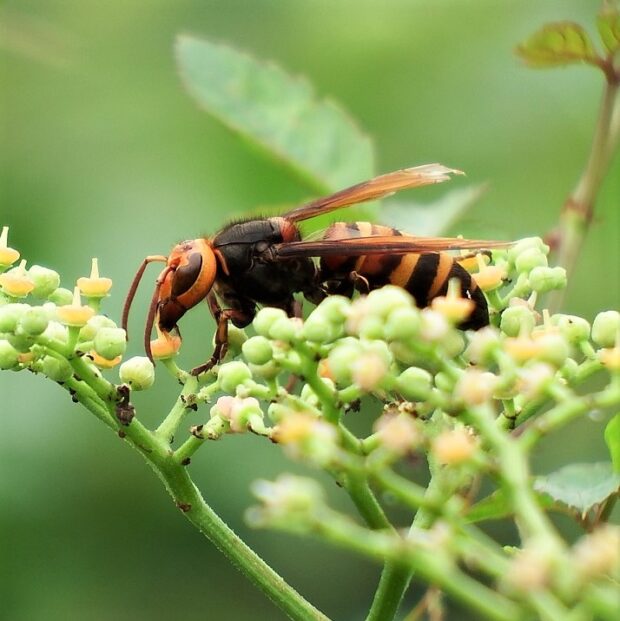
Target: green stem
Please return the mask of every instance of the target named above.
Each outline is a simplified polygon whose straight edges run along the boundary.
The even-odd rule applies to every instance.
[[[181,392],[169,414],[158,427],[155,432],[157,435],[169,444],[172,442],[177,431],[184,418],[190,410],[190,403],[188,403],[188,397],[195,394],[198,386],[198,381],[196,377],[188,376]]]
[[[593,216],[596,197],[612,158],[620,140],[620,129],[613,120],[620,112],[620,102],[616,101],[620,82],[619,72],[611,72],[607,77],[593,142],[586,166],[574,190],[567,200],[563,208],[558,229],[559,244],[557,250],[557,260],[570,274],[573,270]],[[550,295],[549,307],[552,312],[556,312],[563,300],[564,290],[557,290]]]

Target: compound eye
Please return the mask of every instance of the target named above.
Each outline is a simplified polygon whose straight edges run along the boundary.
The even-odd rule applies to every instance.
[[[200,275],[203,260],[202,255],[198,252],[194,252],[187,257],[187,263],[177,268],[174,273],[172,284],[172,295],[177,298],[189,290],[196,282]]]

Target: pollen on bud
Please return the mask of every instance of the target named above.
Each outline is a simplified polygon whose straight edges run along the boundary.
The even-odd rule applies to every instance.
[[[496,265],[482,265],[477,273],[473,274],[472,278],[482,291],[490,291],[499,288],[504,282],[507,276],[507,271],[504,267]]]
[[[518,591],[526,592],[542,588],[547,584],[550,578],[551,566],[551,561],[546,553],[544,546],[536,547],[532,546],[522,550],[512,559],[507,571],[503,578],[505,586]]]
[[[8,247],[8,234],[9,228],[8,226],[4,226],[0,235],[0,267],[6,267],[11,265],[20,258],[20,253],[15,249]]]
[[[529,399],[533,399],[541,395],[553,380],[555,371],[552,366],[544,362],[539,362],[527,366],[519,372],[519,385],[518,383],[519,392]]]
[[[77,285],[82,293],[87,297],[92,297],[96,298],[103,297],[107,295],[112,286],[112,280],[109,278],[99,276],[98,258],[92,258],[91,272],[89,277],[82,277],[77,280]]]
[[[461,400],[468,405],[479,405],[488,401],[491,399],[498,383],[498,377],[490,372],[471,369],[466,371],[459,379],[455,388],[455,394],[456,398]]]
[[[325,421],[317,418],[313,415],[301,412],[292,412],[282,416],[279,423],[272,433],[271,438],[275,441],[284,445],[287,453],[294,458],[301,458],[309,460],[318,465],[326,465],[332,460],[337,450],[337,432],[334,427]]]
[[[57,312],[58,319],[65,325],[76,327],[82,327],[95,315],[95,311],[90,306],[82,306],[80,296],[80,289],[76,286],[74,290],[72,303],[58,307]]]
[[[607,368],[613,371],[620,371],[620,345],[612,348],[606,348],[599,350],[598,357],[601,363]]]
[[[101,369],[109,369],[114,367],[121,363],[122,358],[121,354],[113,359],[108,359],[98,354],[96,350],[91,350],[88,355],[96,366]]]
[[[155,371],[153,363],[147,357],[141,356],[135,356],[122,363],[119,369],[119,377],[122,383],[128,384],[132,390],[140,391],[148,389],[153,385],[155,377]]]
[[[176,355],[180,349],[181,345],[181,339],[179,335],[161,331],[156,325],[157,339],[150,341],[151,353],[154,359],[164,360],[172,357]]]
[[[423,442],[423,436],[415,419],[406,414],[401,414],[385,413],[378,419],[374,429],[379,436],[383,446],[397,454],[405,454],[414,450]]]
[[[574,546],[572,556],[575,567],[584,578],[590,578],[611,573],[620,569],[620,527],[609,524],[604,524],[591,533],[581,538]]]
[[[0,275],[0,287],[4,293],[12,297],[19,298],[25,297],[34,290],[35,285],[25,269],[26,260],[23,260],[20,265]]]
[[[478,447],[478,441],[471,431],[463,427],[445,431],[439,434],[432,442],[432,452],[438,462],[444,465],[458,465],[470,460],[475,453]]]
[[[507,338],[504,344],[504,348],[506,352],[513,360],[519,364],[521,364],[536,357],[540,353],[541,348],[538,342],[528,336],[518,336],[513,338]]]
[[[439,296],[433,299],[431,303],[431,308],[441,314],[454,324],[458,323],[469,317],[476,304],[470,299],[461,297],[460,282],[456,279],[451,279],[449,285],[447,294],[444,296]]]
[[[457,262],[465,269],[469,272],[473,273],[478,271],[490,263],[490,258],[487,254],[480,253],[473,256],[466,251],[462,251],[467,255],[462,258],[457,258]]]
[[[365,392],[371,392],[380,386],[388,371],[388,366],[385,360],[378,353],[372,352],[364,352],[360,357],[353,361],[351,368],[351,373],[354,383]]]

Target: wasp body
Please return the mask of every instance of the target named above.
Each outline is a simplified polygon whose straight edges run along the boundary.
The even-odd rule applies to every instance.
[[[233,222],[212,237],[185,241],[175,246],[169,256],[157,255],[145,259],[135,276],[126,300],[123,315],[123,328],[127,328],[128,313],[140,280],[149,262],[158,261],[167,263],[157,280],[148,315],[144,338],[146,352],[151,357],[150,336],[155,322],[164,335],[178,329],[178,322],[187,311],[205,298],[217,323],[214,352],[209,361],[193,370],[195,374],[208,370],[226,355],[228,322],[242,328],[251,323],[260,304],[284,309],[291,316],[300,314],[300,306],[293,295],[298,294],[316,304],[329,294],[340,294],[351,297],[356,289],[364,293],[390,283],[402,287],[411,293],[420,307],[427,306],[434,297],[445,294],[450,279],[455,278],[461,283],[461,293],[474,301],[474,309],[460,327],[477,329],[489,323],[486,299],[468,273],[446,250],[486,248],[500,246],[506,243],[454,238],[428,238],[412,236],[389,227],[362,222],[333,224],[317,240],[303,240],[297,222],[349,205],[386,196],[398,190],[441,182],[449,179],[449,173],[460,173],[436,163],[386,174],[301,206],[281,216]]]

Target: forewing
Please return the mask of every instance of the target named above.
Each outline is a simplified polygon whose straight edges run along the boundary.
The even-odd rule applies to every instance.
[[[438,163],[434,163],[396,171],[385,174],[347,188],[329,196],[321,198],[301,206],[287,213],[283,217],[292,221],[300,221],[350,205],[386,197],[400,190],[428,185],[442,182],[450,179],[450,174],[464,174],[459,170],[448,168]]]
[[[452,250],[483,250],[510,246],[512,242],[489,240],[472,240],[457,238],[438,237],[430,238],[410,236],[373,236],[367,237],[293,242],[275,245],[274,249],[276,256],[280,258],[343,256],[356,256],[378,254],[403,254],[436,252]]]

